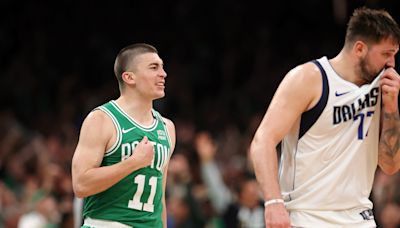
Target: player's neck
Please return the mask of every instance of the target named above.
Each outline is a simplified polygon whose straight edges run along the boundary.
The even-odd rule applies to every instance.
[[[152,108],[153,106],[152,101],[146,101],[142,99],[135,99],[134,97],[123,95],[121,95],[116,101],[117,104],[132,118],[139,123],[143,125],[151,125],[153,122]]]
[[[330,63],[334,70],[338,75],[340,77],[347,81],[359,86],[360,86],[366,83],[362,79],[359,75],[358,68],[358,64],[349,54],[344,51],[342,51],[335,57],[334,58],[329,60]]]

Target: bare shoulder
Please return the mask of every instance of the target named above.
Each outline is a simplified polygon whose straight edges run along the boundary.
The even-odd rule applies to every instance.
[[[83,125],[88,125],[92,128],[104,127],[105,126],[109,124],[113,125],[112,124],[112,121],[110,117],[104,112],[98,109],[89,113],[85,119]]]
[[[322,81],[321,72],[315,64],[311,62],[307,62],[294,68],[287,74],[282,82],[282,87],[284,87],[286,91],[291,91],[295,97],[302,97],[304,102],[305,107],[304,111],[310,109],[316,105],[320,98],[322,93]]]
[[[100,110],[95,110],[91,112],[90,112],[83,122],[81,130],[81,136],[84,135],[95,136],[99,139],[104,139],[109,140],[112,136],[114,131],[114,127],[113,123],[111,119],[107,114]]]
[[[290,130],[303,113],[307,111],[317,103],[320,97],[317,87],[322,91],[322,85],[321,75],[318,68],[315,64],[309,62],[298,66],[289,71],[284,78],[277,89],[257,132],[257,138],[264,140],[267,138],[276,146]]]
[[[299,65],[291,70],[287,75],[286,78],[289,78],[289,80],[293,80],[297,81],[301,84],[305,84],[321,82],[321,73],[319,69],[315,64],[311,62],[309,62]]]
[[[164,122],[166,125],[169,131],[169,132],[173,133],[171,132],[175,133],[175,126],[172,120],[168,119],[169,118],[162,117],[164,121]]]

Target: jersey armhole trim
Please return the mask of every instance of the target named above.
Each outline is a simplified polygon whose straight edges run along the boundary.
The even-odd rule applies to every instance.
[[[101,110],[102,111],[108,115],[111,119],[117,132],[117,138],[115,142],[111,147],[111,148],[107,150],[104,156],[106,157],[114,153],[117,149],[121,143],[122,139],[122,135],[120,126],[118,122],[114,116],[109,110],[104,107],[98,107],[97,109]]]
[[[314,107],[307,111],[302,114],[300,122],[299,139],[311,128],[318,119],[325,108],[328,101],[329,95],[329,85],[326,72],[322,66],[317,60],[313,60],[312,63],[314,63],[319,69],[321,73],[322,81],[322,93],[320,98],[318,102]]]

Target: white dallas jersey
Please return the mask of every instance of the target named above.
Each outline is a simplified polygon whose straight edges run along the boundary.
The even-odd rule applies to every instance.
[[[279,174],[279,180],[285,204],[289,212],[293,226],[306,227],[350,227],[342,224],[359,224],[354,227],[370,227],[375,225],[372,213],[372,202],[368,199],[371,191],[378,159],[378,150],[381,98],[379,84],[380,75],[371,83],[360,87],[343,79],[335,73],[327,58],[323,57],[314,62],[320,69],[323,81],[323,93],[318,103],[315,107],[303,114],[296,124],[282,142],[282,153]]]

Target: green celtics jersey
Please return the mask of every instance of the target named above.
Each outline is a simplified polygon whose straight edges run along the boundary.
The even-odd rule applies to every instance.
[[[95,109],[102,110],[111,118],[117,130],[117,139],[114,145],[105,154],[101,166],[110,166],[126,159],[134,154],[133,150],[145,135],[154,146],[154,158],[151,165],[140,169],[133,172],[108,189],[100,193],[85,198],[84,203],[83,217],[115,221],[137,228],[144,227],[163,227],[162,220],[162,209],[163,211],[162,198],[163,191],[162,187],[163,169],[171,154],[170,145],[170,140],[166,126],[160,114],[153,109],[154,122],[151,126],[145,127],[139,124],[125,113],[113,100]]]

